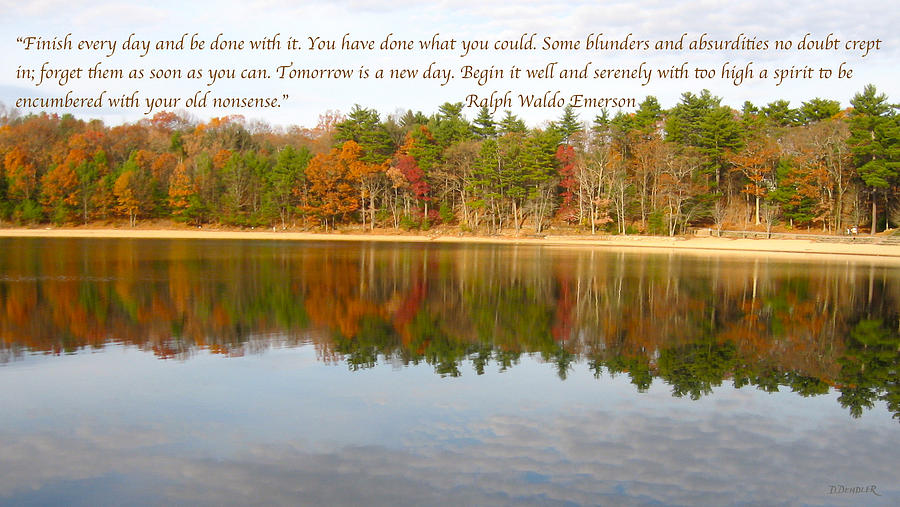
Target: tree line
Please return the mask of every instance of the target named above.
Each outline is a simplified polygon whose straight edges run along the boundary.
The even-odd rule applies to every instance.
[[[333,230],[340,227],[427,229],[440,224],[478,233],[541,233],[549,227],[592,232],[678,235],[690,227],[790,227],[840,233],[852,226],[866,227],[873,233],[900,224],[900,108],[869,84],[844,108],[835,100],[814,98],[795,108],[783,99],[759,107],[747,101],[736,111],[706,90],[684,93],[678,103],[665,110],[654,96],[647,96],[633,113],[602,111],[592,119],[582,119],[570,106],[555,120],[531,129],[510,110],[496,117],[483,107],[471,121],[464,116],[462,103],[444,103],[431,115],[409,110],[388,115],[356,105],[346,116],[328,111],[314,128],[278,127],[232,115],[200,123],[185,113],[162,112],[145,121],[109,127],[98,120],[84,121],[69,115],[34,114],[23,116],[0,105],[0,219],[20,224],[52,223],[61,224],[168,219],[194,224]]]

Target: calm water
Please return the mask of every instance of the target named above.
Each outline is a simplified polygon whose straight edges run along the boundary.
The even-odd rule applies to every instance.
[[[0,239],[0,504],[105,504],[508,505],[678,505],[900,505],[900,267],[873,261],[753,258],[505,246],[443,246],[219,241]],[[853,493],[841,488],[876,488]]]

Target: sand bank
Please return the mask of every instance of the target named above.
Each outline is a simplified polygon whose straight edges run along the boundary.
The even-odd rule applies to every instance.
[[[643,249],[704,252],[723,252],[754,254],[826,255],[876,257],[900,262],[900,246],[856,243],[836,243],[797,239],[731,239],[706,237],[686,238],[682,237],[616,236],[559,236],[549,235],[542,237],[484,236],[396,234],[388,232],[378,232],[370,234],[352,233],[322,233],[255,231],[233,231],[194,229],[103,229],[75,228],[47,228],[43,229],[0,229],[0,237],[65,237],[90,238],[213,239],[280,240],[303,241],[365,241],[388,242],[498,244],[534,245],[557,247],[587,247]]]

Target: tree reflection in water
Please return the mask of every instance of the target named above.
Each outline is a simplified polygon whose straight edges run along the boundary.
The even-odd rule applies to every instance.
[[[458,376],[465,361],[477,371],[512,368],[525,353],[553,364],[563,380],[576,362],[586,362],[595,374],[627,375],[639,391],[646,391],[657,377],[672,387],[673,395],[698,399],[726,381],[771,392],[787,389],[802,396],[822,395],[833,388],[840,392],[839,401],[855,418],[881,401],[900,419],[900,392],[898,388],[900,269],[893,266],[851,261],[823,262],[605,251],[505,246],[444,246],[216,241],[0,239],[0,332],[2,360],[12,360],[26,352],[61,354],[117,342],[135,346],[163,358],[188,359],[198,348],[229,355],[252,353],[273,346],[314,345],[322,361],[345,362],[352,371],[383,363],[432,365],[439,375]]]

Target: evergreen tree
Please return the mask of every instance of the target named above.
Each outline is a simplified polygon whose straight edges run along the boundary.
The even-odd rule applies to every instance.
[[[417,129],[412,130],[408,135],[406,147],[409,155],[413,156],[421,169],[427,173],[441,162],[442,148],[433,134],[427,127],[422,126]]]
[[[808,124],[832,118],[840,112],[840,103],[837,101],[818,98],[815,98],[807,102],[803,102],[798,111],[798,121],[803,124]]]
[[[734,113],[728,106],[719,106],[709,110],[701,119],[698,125],[695,144],[707,158],[707,173],[714,175],[716,187],[720,185],[727,168],[725,157],[727,152],[736,150],[741,146],[743,130],[740,123],[735,120]]]
[[[474,130],[477,137],[484,139],[496,137],[497,133],[496,125],[492,116],[487,107],[482,107],[479,112],[473,123],[475,124]]]
[[[700,146],[700,140],[702,129],[701,124],[704,118],[714,109],[720,106],[720,99],[711,95],[709,90],[704,89],[699,96],[686,91],[682,96],[681,102],[670,110],[667,116],[665,127],[666,140],[689,146]]]
[[[510,111],[506,109],[504,118],[501,121],[499,125],[500,127],[499,131],[503,134],[514,133],[522,133],[526,132],[527,128],[524,122]]]
[[[871,197],[872,211],[872,234],[877,233],[877,205],[878,197],[887,198],[887,193],[892,184],[896,184],[900,175],[900,126],[895,106],[888,103],[886,95],[878,93],[874,85],[867,85],[862,93],[858,93],[850,100],[853,108],[850,118],[850,138],[848,142],[851,148],[858,175],[868,189]]]
[[[611,134],[611,119],[608,111],[606,108],[602,108],[599,114],[595,116],[591,126],[591,130],[595,136],[595,142],[602,144],[606,144],[610,143],[612,139]]]
[[[311,152],[305,147],[298,150],[287,144],[278,154],[276,162],[265,175],[265,183],[266,191],[263,197],[263,208],[268,216],[280,219],[282,227],[286,227],[293,210],[296,206],[295,189],[302,186],[305,178],[304,171],[312,158]]]
[[[407,110],[407,112],[401,117],[399,122],[402,127],[410,131],[414,127],[420,125],[426,125],[429,119],[420,111],[415,112],[415,113],[411,110]]]
[[[435,139],[442,149],[454,144],[469,139],[473,138],[473,130],[470,124],[462,115],[463,103],[461,102],[453,103],[447,102],[439,107],[439,111],[429,123],[429,127],[433,134]]]
[[[607,131],[609,127],[610,123],[610,118],[608,109],[602,107],[600,114],[596,115],[592,123],[591,129],[595,132],[600,133]]]
[[[552,124],[552,128],[559,133],[564,143],[569,144],[570,137],[575,133],[581,131],[583,127],[576,114],[573,107],[571,105],[567,105],[564,109],[561,118],[556,122]]]
[[[480,212],[490,217],[493,230],[499,229],[499,209],[504,198],[500,175],[502,168],[502,162],[499,145],[497,139],[487,139],[482,143],[469,180],[467,190],[474,198],[470,204],[471,208],[476,212]]]
[[[801,188],[803,177],[801,170],[793,165],[791,160],[784,159],[780,161],[775,171],[776,187],[768,196],[768,200],[778,203],[782,216],[794,223],[801,224],[811,222],[815,217],[815,199]]]
[[[93,159],[94,160],[82,162],[76,169],[80,188],[79,200],[81,201],[82,217],[85,224],[89,222],[91,205],[101,174],[107,166],[107,158],[104,150],[98,150]]]
[[[663,115],[663,111],[656,97],[652,96],[647,96],[639,105],[634,116],[634,122],[636,127],[646,133],[650,133],[655,130],[657,124]]]
[[[762,129],[765,120],[760,114],[759,108],[749,101],[745,101],[741,110],[741,123],[744,131],[753,131]]]
[[[373,109],[366,109],[356,104],[352,109],[347,119],[337,124],[334,140],[337,146],[351,140],[357,143],[362,149],[361,160],[367,163],[381,164],[390,157],[396,149],[388,132],[381,122],[377,111]]]
[[[183,131],[177,130],[171,134],[170,141],[169,151],[176,154],[179,158],[183,158],[185,154],[183,135]]]
[[[788,126],[797,123],[798,111],[789,107],[790,102],[786,100],[778,100],[770,103],[761,109],[761,112],[765,117],[769,123],[775,126],[782,127]]]
[[[614,147],[621,156],[622,160],[625,160],[632,156],[632,147],[635,137],[629,134],[636,129],[634,115],[625,113],[620,110],[615,115],[608,123],[609,127],[605,137],[605,141]]]

